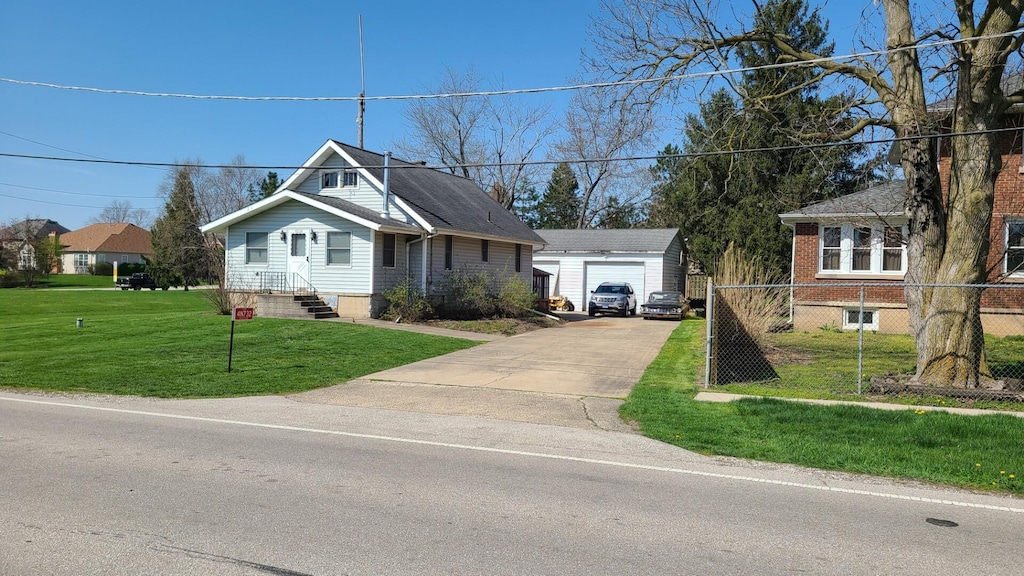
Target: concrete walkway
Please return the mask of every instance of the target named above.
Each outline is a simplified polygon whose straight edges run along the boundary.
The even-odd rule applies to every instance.
[[[338,386],[316,390],[293,396],[300,401],[458,415],[476,416],[586,428],[630,430],[618,417],[618,408],[678,323],[669,321],[644,321],[638,317],[622,318],[589,318],[584,314],[568,314],[569,323],[561,327],[545,329],[497,340],[469,349],[376,373]]]

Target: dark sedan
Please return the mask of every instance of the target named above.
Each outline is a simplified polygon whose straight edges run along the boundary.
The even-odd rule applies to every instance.
[[[646,303],[642,305],[641,310],[642,317],[645,319],[656,318],[665,318],[681,320],[688,310],[688,305],[686,300],[682,293],[674,291],[658,291],[650,294]]]

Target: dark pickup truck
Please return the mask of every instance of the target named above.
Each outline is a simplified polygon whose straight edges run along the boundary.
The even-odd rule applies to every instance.
[[[138,290],[145,288],[152,290],[157,290],[157,284],[151,276],[147,273],[134,273],[129,276],[118,278],[116,285],[123,290],[133,289]]]

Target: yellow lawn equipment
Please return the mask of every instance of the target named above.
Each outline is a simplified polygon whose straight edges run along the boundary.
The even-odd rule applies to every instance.
[[[556,296],[549,298],[549,309],[553,311],[574,311],[576,306],[567,298],[563,296]]]

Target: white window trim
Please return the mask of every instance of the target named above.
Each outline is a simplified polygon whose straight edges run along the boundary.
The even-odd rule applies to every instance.
[[[324,265],[333,268],[351,268],[353,260],[353,241],[354,235],[351,231],[339,230],[329,230],[324,233]],[[349,238],[349,247],[347,248],[349,255],[348,264],[336,263],[330,263],[330,255],[332,250],[336,251],[347,250],[344,248],[331,248],[329,239],[331,234],[348,234]]]
[[[901,258],[901,265],[899,270],[883,270],[884,240],[884,233],[886,226],[879,224],[866,225],[847,223],[841,224],[818,224],[817,271],[820,274],[849,275],[876,275],[881,276],[906,274],[907,268],[907,256],[906,245],[902,245]],[[853,270],[853,244],[854,230],[861,228],[871,228],[871,265],[869,270]],[[824,269],[824,228],[841,228],[839,269]],[[905,238],[907,234],[907,226],[900,226],[901,232]]]
[[[857,315],[860,310],[859,306],[851,308],[842,308],[842,329],[847,330],[859,330],[859,322],[848,323],[848,317],[851,312]],[[874,308],[864,308],[863,312],[871,314],[872,321],[869,323],[865,322],[863,326],[864,330],[878,331],[879,327],[879,310]]]
[[[1024,226],[1024,218],[1005,218],[1003,229],[1004,234],[1003,240],[1004,252],[1002,266],[1003,274],[1014,278],[1019,278],[1024,277],[1024,269],[1015,271],[1009,271],[1008,266],[1009,258],[1011,249],[1015,251],[1020,250],[1024,250],[1022,247],[1012,247],[1009,245],[1010,225],[1020,225]]]
[[[243,236],[244,240],[244,259],[245,265],[254,266],[268,266],[269,264],[270,232],[250,231],[246,231]],[[266,237],[266,245],[262,248],[266,253],[266,261],[262,262],[253,262],[250,260],[248,236],[251,234],[264,234]]]

